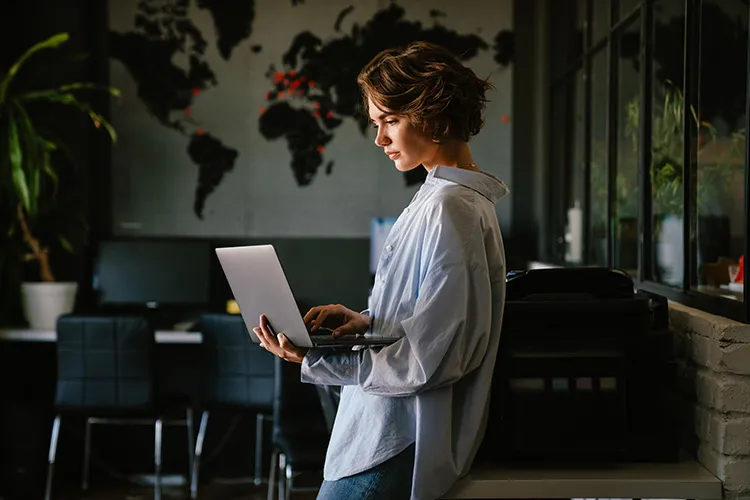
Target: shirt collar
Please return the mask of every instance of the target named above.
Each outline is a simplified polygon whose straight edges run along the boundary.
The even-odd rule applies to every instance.
[[[442,166],[435,166],[428,174],[425,182],[429,182],[433,179],[442,179],[454,182],[476,191],[494,203],[507,194],[510,191],[504,182],[494,175],[486,172],[477,172],[458,168]]]

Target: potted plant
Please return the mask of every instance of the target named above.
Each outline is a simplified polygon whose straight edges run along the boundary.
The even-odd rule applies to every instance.
[[[45,226],[41,216],[46,211],[64,209],[54,204],[59,195],[59,182],[65,162],[57,161],[59,151],[69,151],[67,145],[46,129],[52,117],[56,117],[61,109],[71,109],[85,114],[96,128],[103,128],[112,140],[117,140],[113,126],[79,96],[83,91],[102,90],[114,96],[120,96],[116,89],[85,82],[75,82],[50,88],[29,88],[19,83],[19,78],[32,58],[41,51],[56,50],[69,39],[68,33],[60,33],[29,48],[0,78],[0,207],[3,212],[0,217],[6,236],[5,259],[16,258],[37,264],[40,282],[25,282],[20,286],[24,315],[32,328],[47,329],[54,328],[58,315],[72,311],[77,290],[77,282],[58,282],[50,261],[50,249],[54,246],[74,253],[78,248],[56,227]]]

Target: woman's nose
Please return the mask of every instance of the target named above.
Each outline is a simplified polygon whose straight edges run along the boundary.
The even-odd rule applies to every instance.
[[[385,133],[383,128],[379,128],[375,138],[375,144],[380,147],[383,147],[390,143],[390,140]]]

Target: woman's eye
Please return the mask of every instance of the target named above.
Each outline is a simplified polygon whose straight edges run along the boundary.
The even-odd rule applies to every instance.
[[[398,120],[389,120],[384,123],[391,125],[397,123]]]

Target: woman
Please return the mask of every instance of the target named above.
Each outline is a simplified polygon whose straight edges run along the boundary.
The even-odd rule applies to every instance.
[[[402,49],[387,49],[375,57],[357,77],[370,120],[377,131],[375,142],[402,172],[422,167],[428,171],[428,177],[390,231],[378,265],[368,311],[361,314],[339,305],[315,306],[303,318],[311,332],[322,326],[334,330],[334,334],[371,333],[401,337],[388,347],[338,352],[322,349],[299,349],[282,334],[277,338],[270,334],[263,315],[255,331],[267,350],[289,361],[300,363],[303,382],[343,386],[340,404],[328,449],[319,499],[434,499],[444,494],[470,467],[484,434],[491,380],[499,341],[504,303],[506,269],[503,243],[494,205],[508,190],[499,179],[477,168],[467,142],[480,131],[488,85],[446,50],[425,42],[415,42]]]

